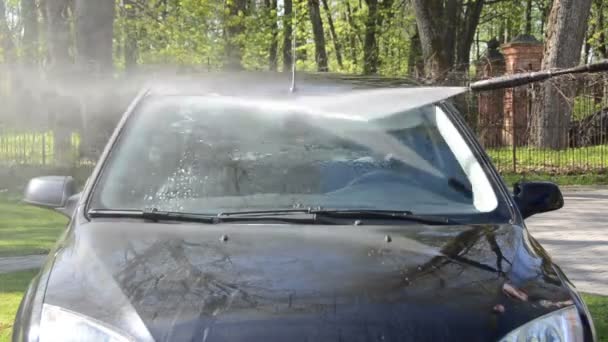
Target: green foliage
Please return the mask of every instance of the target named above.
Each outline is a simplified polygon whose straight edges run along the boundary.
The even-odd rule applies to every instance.
[[[249,70],[267,70],[269,66],[269,50],[272,38],[272,22],[277,24],[278,66],[282,65],[285,17],[282,0],[276,9],[269,9],[261,1],[253,8],[232,17],[223,2],[204,0],[178,0],[165,1],[155,0],[125,5],[123,1],[117,1],[117,14],[115,22],[115,41],[114,54],[117,68],[122,71],[125,67],[126,41],[132,36],[137,42],[138,64],[146,66],[168,65],[206,70],[215,70],[224,67],[228,39],[241,49],[241,65]],[[335,45],[329,29],[328,14],[321,6],[330,70],[335,72],[362,73],[363,45],[367,8],[364,2],[356,0],[327,0],[343,59],[343,67],[339,66],[336,56]],[[380,73],[386,75],[403,75],[407,73],[410,39],[414,32],[415,20],[408,4],[395,2],[392,6],[381,10],[383,25],[377,28],[377,36],[380,54]],[[298,57],[298,68],[303,71],[316,71],[311,25],[306,1],[294,1]],[[234,37],[227,38],[226,27],[241,27],[242,31]]]
[[[525,8],[526,1],[521,0],[517,1],[499,1],[494,4],[485,6],[482,15],[477,31],[477,35],[479,43],[474,44],[473,51],[473,55],[482,55],[485,49],[485,42],[493,38],[497,38],[502,43],[508,42],[524,32],[526,17]],[[544,38],[544,31],[546,27],[547,17],[553,0],[533,0],[532,4],[531,23],[531,34],[541,42]]]
[[[594,0],[593,3],[590,17],[588,23],[588,27],[587,42],[594,53],[594,59],[600,59],[607,58],[608,56],[602,55],[602,50],[606,52],[606,39],[608,32],[607,22],[608,16],[608,7],[603,0]]]
[[[283,1],[278,0],[278,8],[269,9],[266,4],[274,1],[258,0],[152,0],[148,1],[130,0],[116,0],[116,12],[114,26],[114,54],[116,67],[121,71],[125,69],[125,56],[132,48],[127,42],[135,41],[137,64],[147,67],[170,66],[215,70],[226,66],[226,51],[232,44],[238,47],[242,67],[251,70],[266,70],[269,66],[269,51],[273,35],[272,28],[275,24],[278,29],[278,66],[282,65],[283,41],[284,27],[288,18],[284,16]],[[363,72],[363,51],[368,10],[366,0],[327,0],[329,13],[321,5],[321,14],[331,72],[358,73]],[[376,31],[379,54],[379,73],[388,76],[403,76],[410,72],[408,65],[412,51],[411,42],[416,30],[414,12],[409,1],[378,0],[379,20]],[[503,43],[524,32],[526,24],[526,0],[513,1],[485,1],[471,56],[473,61],[485,51],[485,42],[496,36]],[[299,59],[298,65],[302,70],[316,70],[311,25],[308,10],[308,0],[294,0],[298,41]],[[595,0],[589,24],[588,41],[594,53],[605,43],[603,37],[608,29],[604,18],[608,7],[600,0]],[[15,42],[18,55],[23,49],[23,25],[19,0],[5,0],[9,32]],[[542,41],[552,0],[532,0],[531,34]],[[39,45],[41,65],[46,65],[46,35],[41,32]],[[464,13],[474,6],[474,0],[461,0],[457,11]],[[228,4],[243,2],[246,7],[232,16]],[[330,34],[328,16],[333,19],[337,40]],[[340,47],[343,60],[341,67],[337,60],[336,46]],[[238,28],[235,37],[228,37],[229,28]],[[73,13],[69,12],[70,25],[74,25]],[[44,30],[43,19],[40,15],[40,29]],[[0,52],[0,61],[6,60],[5,54]]]

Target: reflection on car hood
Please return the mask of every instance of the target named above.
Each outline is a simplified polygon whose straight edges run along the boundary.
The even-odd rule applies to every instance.
[[[558,280],[547,273],[549,260],[538,256],[523,244],[525,231],[519,226],[501,225],[434,227],[411,225],[401,227],[377,226],[227,225],[152,224],[130,221],[97,221],[74,228],[57,255],[44,301],[99,319],[139,339],[200,341],[284,341],[297,337],[304,341],[493,340],[531,319],[554,309],[551,303],[567,301],[569,297]],[[504,290],[505,283],[526,293],[525,302]]]

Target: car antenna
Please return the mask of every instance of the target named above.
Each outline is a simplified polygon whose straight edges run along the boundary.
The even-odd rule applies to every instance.
[[[292,18],[292,30],[293,28],[292,37],[292,61],[291,80],[290,93],[296,93],[296,67],[297,57],[296,53],[297,47],[296,39],[297,35],[297,14],[296,16],[297,10],[297,4],[296,2],[294,7],[293,5]]]

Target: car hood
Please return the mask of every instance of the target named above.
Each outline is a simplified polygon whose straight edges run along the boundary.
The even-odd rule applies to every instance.
[[[527,232],[519,226],[505,225],[441,226],[406,225],[402,226],[328,226],[224,224],[212,225],[145,223],[140,221],[97,220],[71,227],[56,255],[44,301],[94,318],[138,340],[221,341],[283,341],[297,338],[303,341],[494,340],[523,323],[569,303],[569,294],[554,273],[549,258],[526,241]]]

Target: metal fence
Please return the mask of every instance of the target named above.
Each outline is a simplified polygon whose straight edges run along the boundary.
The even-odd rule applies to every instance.
[[[0,129],[0,165],[10,166],[14,165],[41,166],[53,166],[59,164],[59,158],[65,158],[71,164],[78,164],[80,161],[80,136],[76,133],[69,134],[68,141],[64,142],[61,152],[57,146],[55,136],[52,131],[40,132],[27,131],[23,129],[19,130],[4,130]]]
[[[548,81],[521,87],[468,95],[467,100],[468,108],[465,112],[466,119],[475,131],[480,141],[500,171],[504,173],[518,173],[541,172],[560,174],[603,172],[608,168],[608,80],[607,74],[584,74],[575,76],[564,76]],[[560,104],[570,116],[567,120],[550,119],[541,123],[538,118],[543,105],[542,96],[547,87],[558,94]],[[546,131],[563,136],[563,144],[558,147],[545,147],[538,143],[537,130],[541,124]]]

